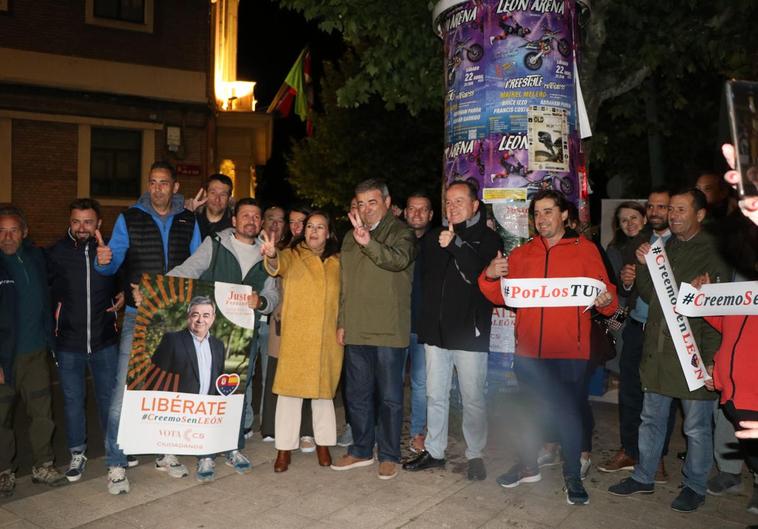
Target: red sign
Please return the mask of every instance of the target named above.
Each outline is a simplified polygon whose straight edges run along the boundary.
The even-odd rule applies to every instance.
[[[179,176],[201,176],[201,166],[192,164],[176,164],[176,174]]]

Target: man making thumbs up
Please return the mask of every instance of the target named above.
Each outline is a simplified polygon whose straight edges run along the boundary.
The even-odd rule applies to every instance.
[[[446,221],[422,240],[422,293],[421,314],[418,324],[419,341],[425,344],[427,376],[427,434],[424,451],[402,466],[407,470],[414,471],[444,466],[448,432],[449,390],[454,365],[457,371],[463,403],[463,432],[467,447],[468,475],[469,480],[484,480],[487,474],[481,455],[487,440],[487,420],[484,393],[491,322],[492,304],[480,293],[476,278],[500,250],[500,238],[486,226],[486,216],[480,207],[476,189],[470,183],[461,181],[450,184],[445,194]]]

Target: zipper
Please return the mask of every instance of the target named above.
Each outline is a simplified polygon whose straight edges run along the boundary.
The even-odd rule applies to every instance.
[[[540,307],[540,330],[539,337],[538,358],[542,358],[542,344],[543,336],[544,314],[544,307]],[[543,278],[547,278],[548,269],[549,253],[551,249],[546,246],[544,240],[542,240],[543,245],[546,249],[544,270],[543,274]]]
[[[86,275],[86,344],[88,357],[92,353],[91,346],[91,275],[89,255],[89,242],[86,242],[84,248]]]
[[[729,375],[732,387],[732,391],[730,400],[734,401],[736,391],[736,387],[734,377],[734,362],[736,353],[736,349],[741,337],[748,319],[748,316],[745,316],[736,339],[732,348],[730,360]]]

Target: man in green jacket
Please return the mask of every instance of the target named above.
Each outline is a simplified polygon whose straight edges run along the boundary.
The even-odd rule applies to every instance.
[[[672,509],[681,512],[692,512],[704,503],[708,477],[713,459],[712,424],[714,394],[710,385],[690,392],[649,271],[645,263],[645,256],[652,246],[647,242],[637,249],[637,285],[641,298],[650,304],[649,313],[644,332],[644,347],[640,370],[642,386],[645,393],[639,436],[639,458],[632,476],[609,488],[610,493],[618,495],[653,492],[656,468],[661,456],[670,406],[672,399],[681,399],[684,415],[684,429],[688,449],[683,471],[684,477],[683,488],[671,505]],[[731,272],[720,256],[716,242],[708,232],[701,228],[706,215],[706,197],[698,188],[672,194],[669,206],[669,224],[673,236],[666,244],[666,250],[676,282],[690,282],[699,275],[707,273],[713,278],[731,278]],[[692,333],[708,372],[712,371],[714,354],[720,343],[720,335],[701,318],[688,318]]]
[[[169,271],[167,275],[196,279],[250,285],[253,289],[253,296],[248,300],[250,305],[258,314],[252,351],[258,339],[258,324],[261,314],[268,315],[279,302],[279,295],[274,278],[269,277],[263,268],[263,257],[260,250],[260,243],[257,238],[261,228],[261,210],[254,198],[242,198],[237,202],[232,219],[233,228],[228,228],[207,237],[196,251],[180,265]],[[244,431],[241,424],[237,450],[226,453],[226,463],[241,474],[249,470],[251,466],[250,461],[240,451],[245,445]],[[212,481],[215,477],[215,460],[213,456],[198,459],[197,477],[200,482]],[[251,351],[247,377],[246,388],[251,385],[255,367],[254,358]]]
[[[347,470],[372,464],[375,440],[378,446],[379,479],[391,479],[397,475],[397,464],[400,460],[400,439],[403,408],[403,388],[402,377],[405,349],[409,344],[410,324],[410,300],[416,244],[415,234],[406,224],[396,218],[390,210],[391,200],[386,184],[380,179],[368,179],[355,188],[358,211],[348,213],[354,229],[344,237],[341,256],[341,286],[338,340],[345,347],[345,392],[347,409],[354,441],[344,456],[332,465],[333,470]]]

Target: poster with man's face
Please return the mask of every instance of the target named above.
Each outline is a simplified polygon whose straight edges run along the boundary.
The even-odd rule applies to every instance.
[[[248,306],[247,298],[253,292],[249,286],[217,282],[213,283],[183,278],[144,274],[139,287],[142,300],[136,318],[120,424],[118,442],[125,453],[162,453],[198,455],[220,452],[236,448],[243,402],[244,383],[241,375],[245,370],[255,326],[255,314]]]

